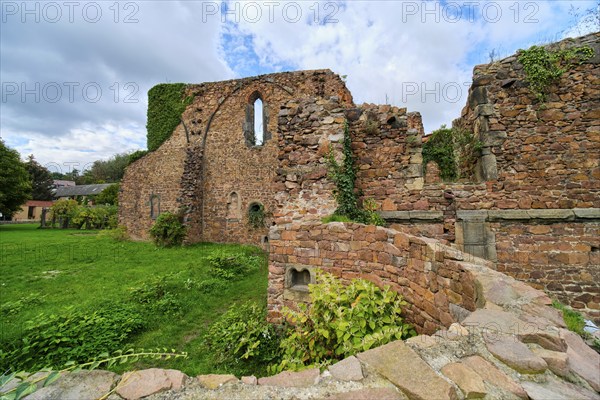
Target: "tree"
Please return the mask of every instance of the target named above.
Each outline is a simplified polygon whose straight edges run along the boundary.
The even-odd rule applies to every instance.
[[[99,194],[95,196],[93,200],[95,205],[106,205],[104,204],[113,205],[118,205],[118,197],[120,185],[116,183],[109,186]]]
[[[85,171],[83,175],[86,184],[99,183],[106,183],[119,182],[123,177],[125,168],[129,163],[129,153],[123,153],[121,154],[116,154],[106,161],[100,160],[95,161],[90,169]]]
[[[52,190],[53,180],[49,170],[41,165],[35,160],[33,155],[29,155],[26,165],[29,174],[32,188],[32,200],[52,200]]]
[[[31,192],[31,182],[25,165],[20,159],[19,153],[15,150],[8,147],[0,139],[0,212],[5,217],[11,218],[21,207],[30,196]]]

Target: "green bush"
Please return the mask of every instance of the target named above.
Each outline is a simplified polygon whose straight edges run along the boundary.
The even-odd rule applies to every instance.
[[[150,230],[150,233],[156,245],[160,247],[169,247],[182,245],[187,233],[187,229],[183,224],[180,216],[169,212],[165,212],[160,215]]]
[[[78,229],[113,229],[117,227],[118,215],[118,207],[113,205],[101,205],[93,206],[83,205],[77,207],[71,219],[71,226]]]
[[[232,255],[226,254],[217,254],[207,258],[210,266],[210,273],[215,278],[225,280],[238,280],[244,277],[245,274],[258,270],[263,262],[262,258],[258,256],[250,256],[243,254],[236,254]]]
[[[299,304],[299,311],[284,308],[283,313],[289,325],[281,342],[281,348],[283,352],[282,361],[276,366],[271,368],[271,372],[293,369],[297,370],[312,366],[324,367],[332,362],[386,343],[395,340],[408,338],[416,334],[410,325],[404,323],[401,316],[402,306],[406,305],[399,295],[388,287],[381,289],[372,283],[361,279],[353,280],[348,286],[344,286],[341,281],[329,274],[318,272],[317,277],[317,284],[308,285],[311,301],[309,305]]]
[[[334,214],[324,217],[323,217],[321,221],[326,224],[326,223],[335,222],[353,222],[352,219],[346,216],[335,214]]]
[[[167,279],[169,275],[156,277],[142,283],[140,285],[130,289],[130,296],[132,300],[139,303],[152,312],[169,315],[177,315],[182,313],[183,307],[181,302],[175,294],[168,289]]]
[[[114,183],[106,188],[100,193],[93,198],[94,204],[99,205],[107,205],[118,206],[118,196],[120,188],[120,183]]]
[[[59,368],[70,361],[81,363],[107,351],[115,351],[124,347],[131,336],[144,329],[145,323],[139,312],[133,307],[125,304],[115,303],[104,305],[94,310],[81,310],[71,307],[59,314],[40,314],[33,320],[28,322],[21,338],[12,342],[2,344],[2,352],[0,356],[0,368],[4,371],[33,370],[48,367]]]
[[[101,239],[106,237],[118,242],[128,241],[130,238],[125,227],[123,226],[117,226],[116,228],[103,230],[98,233],[97,238]]]
[[[538,100],[543,103],[546,99],[550,85],[556,83],[565,72],[571,69],[574,64],[580,64],[594,56],[594,50],[588,46],[576,47],[565,49],[551,50],[542,46],[533,46],[526,50],[519,50],[518,55],[518,60],[522,65],[526,76],[526,80]]]
[[[227,282],[222,279],[216,278],[209,278],[198,283],[197,288],[200,293],[213,293],[221,291],[227,287]]]
[[[145,156],[149,152],[146,150],[139,150],[129,154],[127,166],[134,162],[140,159]]]
[[[59,222],[62,227],[66,228],[75,214],[77,213],[78,205],[77,200],[63,199],[57,201],[52,205],[51,210],[51,217],[53,222]]]
[[[482,145],[480,141],[471,133],[457,128],[447,128],[443,124],[441,128],[435,131],[429,136],[429,140],[423,144],[422,150],[423,164],[425,167],[429,161],[435,161],[438,165],[440,169],[440,177],[446,181],[454,181],[460,178],[473,178],[475,165],[479,157]]]
[[[216,321],[210,327],[205,335],[204,340],[205,345],[213,356],[213,361],[216,367],[225,371],[239,376],[249,374],[264,375],[267,371],[267,365],[278,362],[280,357],[279,336],[274,326],[268,323],[266,319],[266,308],[250,302],[240,305],[233,305]]]

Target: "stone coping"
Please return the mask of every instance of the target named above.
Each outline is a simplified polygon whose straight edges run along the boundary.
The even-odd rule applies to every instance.
[[[435,222],[439,222],[443,221],[443,211],[429,211],[426,210],[422,211],[379,211],[380,216],[386,220],[393,222],[404,222],[418,220]]]
[[[516,210],[457,210],[457,219],[467,221],[504,221],[521,220],[546,220],[551,221],[600,220],[600,208],[575,208],[571,209],[538,209]]]

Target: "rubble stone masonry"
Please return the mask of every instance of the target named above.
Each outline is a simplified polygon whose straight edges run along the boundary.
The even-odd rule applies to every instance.
[[[423,302],[416,286],[433,272],[412,275],[392,270],[398,266],[377,259],[391,254],[369,246],[392,245],[391,236],[373,242],[350,239],[364,228],[346,227],[350,232],[328,232],[341,243],[356,242],[366,247],[343,251],[334,246],[335,240],[314,237],[298,226],[319,221],[336,209],[333,184],[328,177],[327,158],[330,151],[340,160],[345,126],[351,134],[357,174],[356,186],[363,198],[374,199],[395,235],[411,235],[431,238],[491,261],[491,266],[543,290],[600,321],[600,33],[595,33],[576,39],[568,39],[553,46],[590,46],[596,55],[582,64],[572,66],[550,90],[546,104],[540,104],[530,89],[516,55],[490,64],[476,66],[466,106],[453,125],[473,132],[484,146],[477,162],[475,181],[441,182],[436,164],[423,165],[422,152],[423,128],[420,113],[389,105],[355,104],[342,79],[328,70],[293,72],[187,86],[187,95],[194,97],[173,134],[160,148],[132,164],[125,173],[120,198],[120,221],[134,237],[145,238],[158,212],[181,211],[189,228],[188,242],[206,241],[266,244],[271,225],[271,250],[293,253],[272,253],[270,298],[283,299],[281,281],[283,264],[290,262],[311,267],[323,266],[348,278],[355,274],[391,283],[409,299],[417,302],[412,313],[415,323],[426,331],[445,324],[449,310],[443,300]],[[264,102],[264,144],[252,145],[253,102],[259,97]],[[248,209],[254,204],[263,204],[267,221],[263,228],[255,229],[248,224]],[[471,305],[468,298],[447,302],[468,309]],[[442,274],[444,285],[458,295],[466,295],[449,287],[453,279]],[[445,259],[437,262],[454,266],[460,279],[460,267]],[[411,239],[414,243],[396,250],[410,252],[418,241]],[[332,252],[336,257],[316,257],[315,253]],[[427,262],[419,256],[411,256],[417,263]],[[281,305],[271,302],[272,313]]]

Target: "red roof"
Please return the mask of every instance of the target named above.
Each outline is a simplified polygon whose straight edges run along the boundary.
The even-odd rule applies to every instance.
[[[25,206],[30,207],[30,206],[37,207],[50,207],[53,205],[53,201],[42,201],[34,200],[30,200],[26,202]]]

